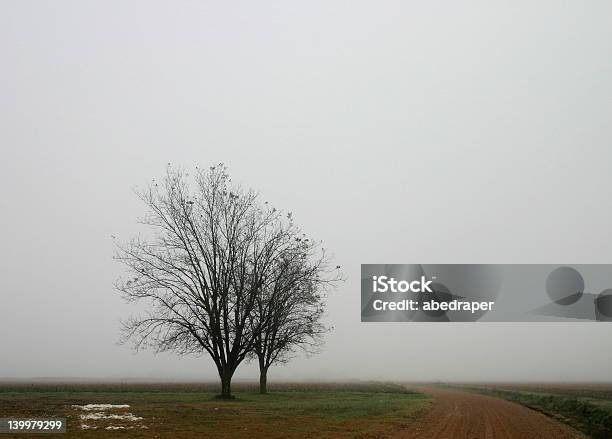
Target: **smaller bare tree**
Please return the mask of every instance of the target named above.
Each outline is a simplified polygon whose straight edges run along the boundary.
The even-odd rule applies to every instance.
[[[329,258],[319,242],[313,241],[296,232],[293,238],[293,246],[285,248],[283,254],[275,263],[273,273],[264,284],[262,292],[257,296],[256,323],[260,330],[255,334],[254,353],[259,363],[260,377],[260,393],[267,394],[267,373],[272,364],[289,362],[296,350],[300,349],[310,354],[317,352],[322,341],[322,336],[329,330],[322,321],[325,309],[325,298],[328,288],[342,278],[339,265],[330,270]],[[287,216],[291,222],[291,213]]]

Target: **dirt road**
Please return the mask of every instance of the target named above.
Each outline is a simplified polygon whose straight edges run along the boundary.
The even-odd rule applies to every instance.
[[[425,388],[419,390],[434,396],[434,404],[431,410],[419,421],[409,429],[401,432],[396,438],[437,439],[526,439],[550,438],[554,439],[581,438],[585,437],[569,427],[533,410],[498,398],[452,389]]]

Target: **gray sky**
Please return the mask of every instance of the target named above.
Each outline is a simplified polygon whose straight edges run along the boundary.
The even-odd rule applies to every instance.
[[[424,2],[386,1],[233,2],[83,1],[38,2],[18,0],[0,3],[0,147],[2,151],[0,237],[0,376],[215,378],[215,371],[209,359],[133,353],[126,346],[117,346],[119,319],[131,312],[111,286],[122,269],[112,261],[111,233],[125,239],[138,232],[136,218],[144,209],[130,189],[162,174],[167,162],[189,167],[225,161],[235,180],[258,190],[276,206],[290,211],[307,232],[324,240],[349,279],[329,300],[329,321],[335,326],[322,354],[271,371],[271,379],[342,378],[425,380],[612,380],[612,325],[597,323],[509,324],[360,324],[360,263],[611,263],[612,221],[612,3],[608,1]],[[240,367],[238,378],[256,377],[254,366]]]

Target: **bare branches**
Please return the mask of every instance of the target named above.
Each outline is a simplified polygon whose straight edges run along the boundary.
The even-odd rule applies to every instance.
[[[262,334],[267,341],[270,361],[280,361],[292,346],[314,346],[317,335],[325,331],[319,321],[323,311],[321,289],[330,280],[319,277],[327,263],[324,252],[317,261],[313,259],[314,244],[303,237],[289,216],[258,202],[258,194],[232,184],[225,166],[221,164],[206,170],[197,169],[192,179],[185,171],[168,166],[164,179],[136,192],[147,208],[146,215],[138,221],[152,233],[146,239],[136,238],[118,246],[116,257],[127,269],[127,277],[118,281],[116,287],[128,302],[145,302],[148,311],[145,315],[133,317],[124,322],[122,341],[131,340],[137,349],[147,347],[159,351],[172,351],[181,354],[207,352],[216,363],[225,393],[229,396],[229,380],[240,363],[262,343]]]
[[[318,351],[323,335],[329,329],[321,322],[325,309],[325,294],[331,286],[343,278],[339,270],[330,268],[330,261],[324,249],[320,248],[320,243],[309,239],[294,228],[288,236],[287,244],[275,262],[273,272],[258,298],[256,313],[262,329],[257,333],[254,353],[259,361],[261,376],[261,391],[265,393],[266,374],[269,367],[275,363],[283,363],[288,361],[297,348],[309,353],[314,353]]]

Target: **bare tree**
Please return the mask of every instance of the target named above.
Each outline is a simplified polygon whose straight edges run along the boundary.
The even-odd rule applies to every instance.
[[[282,255],[275,261],[272,275],[268,277],[261,294],[257,296],[256,314],[260,329],[255,335],[254,355],[258,359],[260,374],[260,393],[267,394],[267,374],[271,364],[288,362],[296,350],[300,349],[308,353],[317,352],[322,340],[322,335],[329,329],[322,323],[325,307],[325,295],[329,286],[341,279],[340,268],[330,269],[329,260],[324,249],[320,247],[320,243],[307,238],[296,231],[293,240],[293,246],[287,247]]]
[[[147,239],[138,237],[125,244],[118,243],[116,258],[127,267],[128,275],[118,280],[117,287],[127,301],[138,301],[146,303],[146,312],[124,321],[122,341],[132,340],[137,348],[152,347],[156,352],[171,351],[181,354],[208,354],[216,365],[221,382],[221,397],[231,398],[231,379],[237,367],[254,348],[256,336],[266,322],[252,318],[259,303],[258,297],[268,279],[275,271],[279,260],[294,244],[294,226],[283,219],[282,213],[259,202],[257,194],[232,184],[225,166],[221,164],[206,170],[197,169],[192,179],[184,172],[169,165],[164,179],[158,183],[154,182],[137,193],[147,207],[148,213],[140,222],[152,230],[152,235]]]

